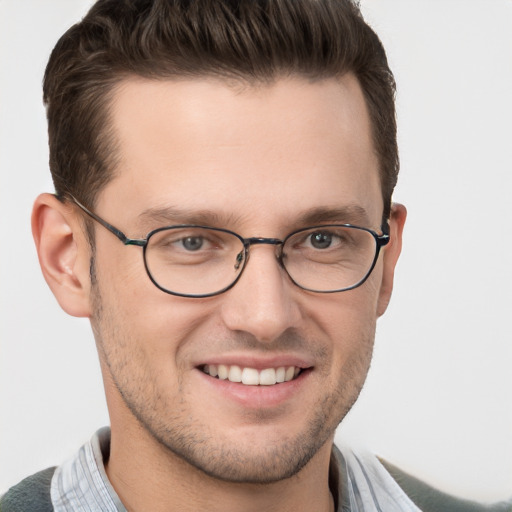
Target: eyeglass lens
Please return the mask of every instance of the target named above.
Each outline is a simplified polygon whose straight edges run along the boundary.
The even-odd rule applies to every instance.
[[[237,279],[245,266],[245,247],[242,239],[232,232],[210,228],[194,227],[171,227],[155,231],[150,236],[144,253],[147,270],[154,282],[161,288],[171,293],[188,296],[205,296],[217,293],[231,286]],[[282,245],[282,263],[290,277],[297,285],[308,290],[322,292],[339,291],[353,287],[366,278],[372,267],[376,256],[377,244],[373,233],[361,228],[345,226],[323,226],[299,231],[287,236]]]

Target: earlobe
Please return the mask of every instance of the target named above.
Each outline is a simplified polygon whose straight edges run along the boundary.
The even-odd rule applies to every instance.
[[[395,267],[401,252],[402,242],[402,235],[407,213],[405,206],[395,203],[392,206],[391,214],[389,223],[390,241],[383,251],[383,273],[377,308],[377,315],[381,316],[387,309],[392,293]]]
[[[45,279],[60,305],[71,316],[90,317],[89,295],[90,291],[89,262],[89,245],[76,214],[70,206],[60,201],[53,194],[41,194],[35,201],[32,214],[32,231],[41,268]]]

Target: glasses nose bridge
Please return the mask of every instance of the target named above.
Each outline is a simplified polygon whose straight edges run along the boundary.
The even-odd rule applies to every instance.
[[[275,246],[283,244],[283,240],[275,238],[250,237],[252,238],[248,238],[244,239],[244,245],[246,245],[246,247],[250,247],[252,245],[266,244],[271,245],[275,245]]]
[[[250,247],[253,245],[273,245],[276,249],[276,257],[280,265],[283,265],[282,258],[282,249],[284,242],[282,239],[275,238],[255,237],[252,237],[243,239],[245,249],[247,256],[248,260],[250,256]]]

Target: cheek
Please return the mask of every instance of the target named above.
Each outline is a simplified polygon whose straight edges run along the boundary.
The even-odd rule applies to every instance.
[[[168,342],[175,338],[179,338],[193,327],[204,312],[198,313],[198,304],[188,299],[173,296],[162,291],[155,286],[147,274],[144,265],[141,248],[135,247],[115,247],[104,244],[105,249],[96,255],[96,270],[97,282],[101,284],[100,295],[105,308],[109,308],[117,323],[127,326],[122,330],[130,332],[134,337],[150,340],[155,343],[162,339]]]
[[[114,274],[111,268],[98,268],[98,284],[96,291],[100,298],[101,308],[95,308],[94,319],[96,337],[105,360],[113,373],[117,374],[117,378],[125,383],[135,378],[144,381],[153,380],[156,386],[169,386],[170,382],[175,387],[181,375],[190,369],[190,339],[198,339],[197,333],[207,325],[212,325],[210,318],[215,310],[214,301],[180,298],[161,291],[151,282],[142,265],[120,261]]]
[[[375,326],[377,316],[376,312],[380,288],[380,280],[381,268],[375,268],[374,272],[365,283],[357,288],[336,294],[317,295],[315,305],[317,322],[324,331],[329,332],[331,337],[350,333],[355,337],[357,332],[365,332]]]
[[[371,358],[376,325],[377,314],[376,314],[379,286],[378,287],[380,270],[376,268],[375,276],[371,276],[361,287],[334,295],[319,296],[315,309],[319,312],[316,316],[316,324],[330,342],[329,351],[330,371],[337,376],[358,375],[358,379],[365,375]]]

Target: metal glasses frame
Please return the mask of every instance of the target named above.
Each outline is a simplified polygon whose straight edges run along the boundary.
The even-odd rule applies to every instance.
[[[147,275],[156,287],[166,293],[177,296],[192,298],[204,298],[219,295],[231,289],[239,280],[249,259],[251,245],[265,244],[279,246],[280,251],[275,255],[279,265],[283,268],[293,284],[304,290],[316,293],[337,293],[357,288],[367,280],[374,268],[382,247],[389,243],[390,237],[385,224],[382,228],[383,233],[380,235],[371,229],[350,224],[329,224],[302,228],[289,233],[284,239],[256,237],[244,238],[231,230],[200,225],[184,224],[161,227],[150,231],[145,238],[139,239],[128,238],[124,233],[103,219],[83,205],[73,196],[69,195],[73,203],[77,205],[82,211],[113,234],[126,246],[139,246],[143,248],[143,260]],[[244,248],[243,259],[240,254],[237,259],[239,264],[242,263],[242,268],[233,282],[220,290],[212,293],[202,294],[186,294],[172,291],[161,286],[153,277],[147,263],[146,252],[150,238],[159,232],[176,228],[192,228],[192,227],[223,232],[234,236],[240,240]],[[298,233],[317,228],[327,228],[329,227],[345,227],[365,231],[372,235],[376,243],[375,255],[367,273],[355,284],[341,289],[329,290],[316,290],[305,287],[296,282],[289,273],[283,261],[283,247],[287,240]]]

